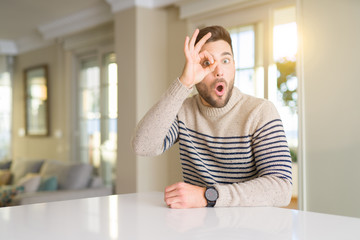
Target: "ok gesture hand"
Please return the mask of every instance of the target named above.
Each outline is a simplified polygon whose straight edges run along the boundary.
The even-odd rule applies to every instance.
[[[209,52],[205,51],[200,52],[203,46],[206,42],[211,36],[210,32],[203,36],[199,42],[195,45],[196,39],[199,33],[199,29],[196,29],[190,41],[188,35],[185,40],[184,50],[186,61],[185,66],[182,74],[179,79],[182,84],[189,88],[193,87],[196,84],[202,81],[206,75],[210,73],[215,70],[217,63]]]

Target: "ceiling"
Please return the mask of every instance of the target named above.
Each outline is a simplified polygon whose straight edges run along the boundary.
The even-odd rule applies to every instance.
[[[51,44],[54,40],[63,38],[75,33],[93,28],[105,23],[112,21],[113,13],[135,6],[151,8],[159,8],[175,4],[180,8],[180,17],[188,17],[192,14],[217,9],[220,7],[242,2],[246,2],[251,0],[151,0],[0,0],[0,55],[15,55]],[[270,0],[256,0],[259,2]]]
[[[106,2],[102,0],[1,0],[0,5],[0,39],[7,40],[16,40],[34,33],[34,31],[37,31],[38,26],[45,24],[75,13],[81,10],[100,4],[106,4]]]
[[[130,7],[136,5],[151,7],[160,7],[178,2],[180,0],[0,0],[0,54],[6,54],[15,55],[30,48],[28,45],[35,45],[32,43],[46,40],[55,39],[60,34],[64,35],[78,31],[78,30],[96,26],[112,19],[112,11],[114,11],[114,7],[118,9]],[[79,25],[74,27],[73,23]],[[89,23],[84,23],[86,19]],[[55,30],[59,34],[54,34]],[[78,24],[81,20],[83,23]]]

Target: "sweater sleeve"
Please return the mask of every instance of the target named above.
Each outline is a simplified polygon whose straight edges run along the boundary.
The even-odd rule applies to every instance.
[[[284,206],[288,205],[291,199],[292,189],[292,180],[291,157],[282,123],[279,115],[274,105],[270,101],[265,101],[254,118],[254,132],[251,145],[253,155],[256,167],[257,175],[255,179],[249,181],[230,184],[216,184],[215,186],[219,193],[219,198],[215,206]]]
[[[132,139],[132,145],[133,149],[137,155],[146,156],[152,156],[159,155],[169,148],[176,142],[178,135],[177,115],[184,101],[188,96],[190,94],[191,90],[182,85],[178,79],[173,82],[157,103],[149,110],[138,124],[136,128],[135,133]]]

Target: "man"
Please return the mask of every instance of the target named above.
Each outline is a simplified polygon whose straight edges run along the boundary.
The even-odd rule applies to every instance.
[[[166,204],[172,208],[183,208],[223,206],[287,206],[291,198],[292,181],[291,158],[281,120],[277,111],[271,102],[244,94],[234,87],[235,66],[230,35],[223,27],[214,26],[196,30],[191,38],[186,36],[184,50],[186,61],[182,75],[172,84],[159,101],[144,117],[137,126],[136,133],[133,140],[133,148],[137,154],[147,156],[160,155],[175,143],[179,141],[180,153],[184,182],[176,183],[166,188],[164,196]],[[187,98],[195,85],[198,94],[192,97]]]

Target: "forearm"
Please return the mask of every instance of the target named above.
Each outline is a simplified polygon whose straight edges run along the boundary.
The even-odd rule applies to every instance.
[[[216,184],[215,187],[219,193],[219,197],[216,203],[216,207],[229,206],[287,206],[291,199],[292,189],[292,185],[289,180],[280,178],[275,176],[264,176],[245,182],[241,183],[225,184]]]
[[[132,146],[137,155],[152,156],[161,154],[164,149],[164,140],[180,109],[184,100],[185,100],[191,91],[185,87],[176,79],[171,85],[158,102],[146,114],[137,126],[135,133],[132,140]]]

